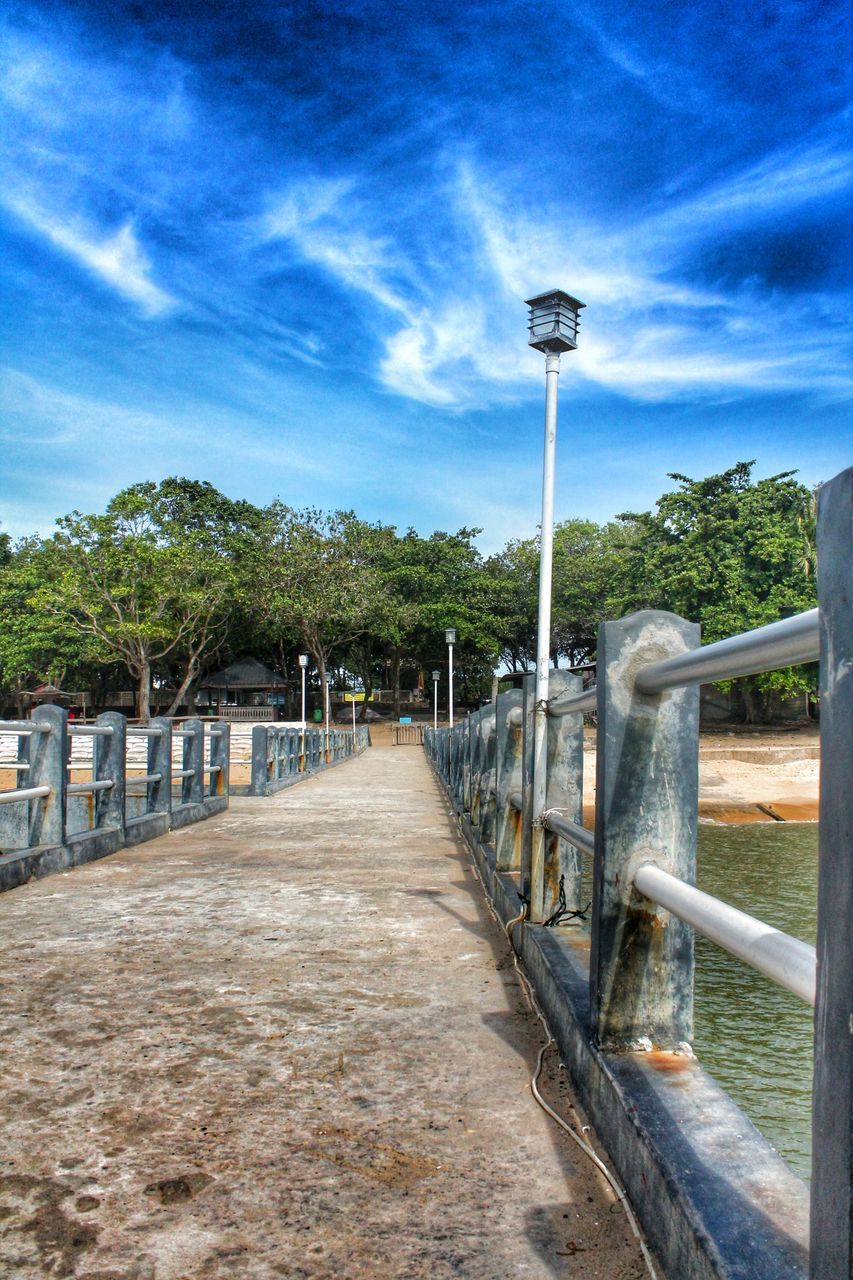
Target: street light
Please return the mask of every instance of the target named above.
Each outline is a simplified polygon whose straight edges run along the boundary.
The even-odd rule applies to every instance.
[[[530,919],[539,923],[544,917],[544,878],[545,832],[540,822],[547,805],[547,740],[553,549],[554,493],[558,381],[561,352],[577,349],[579,312],[586,304],[560,290],[552,290],[526,300],[529,311],[529,344],[546,356],[546,397],[541,519],[535,703],[534,708],[533,811],[530,899]]]
[[[330,754],[329,749],[330,721],[330,689],[332,681],[332,673],[326,673],[324,677],[325,695],[325,720],[326,742],[326,762],[329,763],[329,758]]]
[[[301,744],[300,771],[304,771],[305,759],[306,712],[306,672],[309,660],[309,655],[301,653],[298,657],[299,666],[301,670],[301,719],[302,723],[301,736]]]
[[[456,640],[456,630],[453,628],[447,628],[445,634],[445,636],[448,647],[449,693],[448,694],[448,710],[449,726],[453,728],[453,647]]]
[[[437,732],[438,722],[438,684],[440,677],[440,670],[432,670],[432,677],[434,685],[434,728]]]

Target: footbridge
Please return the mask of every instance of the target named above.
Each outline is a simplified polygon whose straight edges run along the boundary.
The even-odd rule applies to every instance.
[[[824,485],[819,499],[820,608],[705,647],[693,623],[648,611],[602,625],[596,689],[582,689],[570,673],[553,673],[548,701],[537,703],[532,682],[418,743],[368,747],[366,734],[257,727],[239,765],[227,724],[159,721],[136,728],[114,716],[76,727],[55,707],[0,726],[0,907],[3,944],[3,1165],[0,1177],[0,1272],[26,1280],[219,1280],[224,1277],[389,1280],[416,1278],[627,1280],[848,1280],[851,1260],[851,1046],[853,1021],[851,777],[853,773],[853,470]],[[822,759],[818,939],[816,949],[695,889],[699,683],[820,661]],[[790,1170],[692,1055],[693,938],[697,931],[815,1007],[814,1160],[811,1191]],[[583,712],[598,710],[595,831],[582,825]]]

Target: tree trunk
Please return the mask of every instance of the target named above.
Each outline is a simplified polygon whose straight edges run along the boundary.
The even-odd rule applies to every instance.
[[[194,660],[187,663],[183,678],[170,705],[165,714],[168,718],[174,716],[193,680],[198,670],[198,665]],[[195,692],[193,689],[192,700],[194,704],[195,696]],[[193,710],[188,705],[188,710]]]
[[[401,658],[399,651],[395,649],[392,661],[393,716],[394,720],[399,720],[401,712],[401,699],[400,680]]]
[[[136,714],[138,719],[145,723],[151,719],[150,704],[151,682],[151,673],[150,664],[146,661],[139,664],[135,672],[138,683],[136,698]]]

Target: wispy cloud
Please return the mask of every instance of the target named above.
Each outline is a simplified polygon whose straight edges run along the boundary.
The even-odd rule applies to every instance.
[[[43,235],[53,246],[62,251],[124,297],[136,303],[147,316],[157,316],[175,305],[176,299],[151,280],[151,264],[139,243],[132,223],[127,222],[115,233],[100,237],[89,229],[65,222],[18,195],[0,196],[3,205],[29,228]]]

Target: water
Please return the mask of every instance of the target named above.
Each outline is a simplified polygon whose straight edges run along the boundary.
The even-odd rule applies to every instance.
[[[703,1065],[727,1091],[768,1140],[802,1178],[809,1179],[811,1154],[810,1105],[813,1045],[812,1009],[796,998],[702,938],[696,938],[696,1028],[694,1048]],[[700,825],[697,880],[700,888],[801,939],[815,943],[818,824]]]

